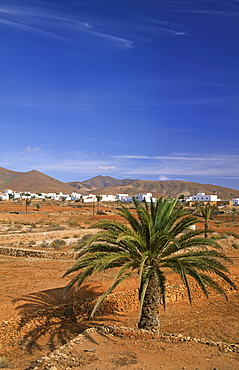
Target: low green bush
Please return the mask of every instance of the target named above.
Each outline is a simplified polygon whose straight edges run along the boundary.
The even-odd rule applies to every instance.
[[[55,249],[59,249],[67,244],[66,243],[63,239],[57,239],[55,240],[54,241],[50,243],[50,247]]]
[[[228,239],[228,237],[227,233],[222,233],[224,234],[221,234],[220,238],[223,239]]]

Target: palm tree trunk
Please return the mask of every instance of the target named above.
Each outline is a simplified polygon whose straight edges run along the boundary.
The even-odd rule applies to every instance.
[[[208,237],[208,233],[209,225],[207,220],[205,223],[205,230],[204,235],[206,239]]]
[[[145,295],[145,297],[140,318],[139,317],[138,328],[141,329],[148,330],[156,333],[159,334],[160,326],[159,314],[160,296],[160,289],[158,285],[155,280],[154,276],[151,276]]]

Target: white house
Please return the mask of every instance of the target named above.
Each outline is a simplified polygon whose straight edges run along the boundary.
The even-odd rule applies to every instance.
[[[232,200],[234,206],[239,206],[239,198],[235,198],[233,199]]]
[[[140,193],[136,195],[134,195],[134,197],[135,199],[141,202],[145,201],[147,202],[151,202],[152,197],[152,193]]]
[[[128,196],[127,197],[121,198],[121,200],[119,201],[127,203],[132,203],[133,201],[132,197]]]
[[[185,197],[185,201],[200,201],[205,202],[220,201],[220,198],[217,197],[217,194],[207,195],[204,193],[198,193],[195,195],[193,195]]]
[[[102,202],[107,201],[115,201],[116,200],[116,196],[112,195],[101,195],[101,201],[104,201]]]
[[[81,198],[81,194],[80,193],[72,192],[71,196],[71,200],[75,201],[76,200],[80,200]]]
[[[115,198],[116,202],[117,200],[121,201],[125,201],[125,199],[130,195],[126,194],[116,194]]]
[[[87,194],[89,195],[84,195],[83,194],[82,199],[84,203],[87,202],[96,202],[97,200],[96,195],[94,194]]]
[[[11,190],[4,190],[4,191],[1,196],[1,199],[4,200],[8,200],[11,198],[9,197],[13,195],[13,191]]]

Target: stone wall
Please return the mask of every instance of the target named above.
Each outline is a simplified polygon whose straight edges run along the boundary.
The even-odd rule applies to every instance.
[[[50,308],[41,310],[31,315],[26,315],[22,317],[18,316],[11,320],[2,322],[0,329],[0,347],[13,346],[19,345],[27,347],[32,340],[45,333],[50,331],[54,331],[54,328],[59,327],[67,322],[78,322],[89,318],[97,299],[88,299],[86,300],[78,301],[71,305],[54,306]],[[111,294],[107,297],[96,313],[96,316],[100,316],[104,314],[135,311],[139,308],[138,295],[138,290],[131,290]],[[171,286],[168,285],[166,298],[168,302],[171,302],[179,300],[188,299],[186,289],[183,285]],[[191,285],[193,299],[201,298],[203,294],[195,283]],[[239,285],[239,275],[231,278],[238,287]],[[224,288],[227,293],[231,293],[231,290],[225,283]],[[212,292],[213,295],[217,294]]]
[[[29,249],[9,247],[0,247],[0,254],[16,257],[22,257],[31,258],[29,257],[36,258],[47,259],[64,260],[68,260],[75,259],[77,255],[77,252],[65,252],[61,251],[57,252],[53,251],[44,251]]]
[[[68,368],[70,362],[76,363],[75,353],[72,350],[74,346],[84,343],[92,334],[97,333],[101,335],[109,337],[109,334],[112,338],[117,337],[128,339],[131,338],[131,339],[156,340],[160,339],[163,342],[177,343],[184,342],[190,342],[203,344],[212,347],[217,347],[220,352],[230,352],[239,353],[239,344],[229,344],[221,342],[210,341],[204,338],[195,338],[187,336],[170,334],[163,334],[159,337],[155,337],[150,333],[144,330],[134,329],[121,326],[109,326],[103,325],[99,327],[89,328],[75,338],[59,348],[39,359],[33,365],[29,367],[29,370],[52,369],[57,369],[58,366]],[[79,369],[83,364],[78,363]]]

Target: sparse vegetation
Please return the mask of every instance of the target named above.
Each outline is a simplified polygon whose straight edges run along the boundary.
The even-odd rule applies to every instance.
[[[52,231],[65,230],[65,227],[63,226],[61,226],[57,224],[52,224],[48,226],[47,231]]]
[[[111,286],[100,298],[92,311],[92,316],[103,301],[121,282],[130,277],[137,271],[139,276],[139,290],[140,312],[138,324],[138,328],[159,332],[159,325],[158,308],[161,300],[165,308],[166,302],[166,280],[165,269],[170,269],[180,276],[186,287],[190,303],[192,298],[191,293],[189,276],[194,279],[207,297],[209,293],[208,287],[226,296],[225,291],[218,282],[212,278],[211,273],[225,281],[233,289],[237,288],[227,275],[228,269],[222,262],[230,262],[228,257],[216,249],[220,247],[214,239],[201,237],[203,230],[191,230],[186,233],[182,233],[196,223],[198,219],[181,208],[175,209],[177,200],[159,198],[155,204],[151,201],[151,205],[141,204],[134,199],[135,208],[137,215],[122,205],[121,209],[118,213],[128,224],[113,220],[101,220],[94,226],[102,231],[80,243],[78,261],[66,272],[64,276],[78,272],[67,286],[66,292],[76,283],[80,286],[86,278],[108,269],[118,268]]]
[[[29,241],[28,245],[31,246],[36,245],[36,241],[34,240],[30,240],[32,241]]]
[[[77,250],[81,242],[92,237],[91,225],[96,221],[92,217],[92,207],[83,203],[81,208],[69,207],[69,203],[65,202],[63,207],[52,202],[41,203],[41,212],[36,212],[35,201],[29,208],[27,215],[24,211],[25,203],[1,202],[0,206],[1,246],[23,249],[29,249],[39,250],[43,256],[48,253],[54,256],[66,251],[70,252]],[[1,256],[2,266],[1,274],[2,320],[9,320],[10,316],[16,314],[16,305],[22,314],[29,313],[29,308],[34,310],[45,303],[45,308],[49,308],[48,298],[56,304],[62,305],[62,289],[63,281],[60,277],[72,262],[60,260],[48,261],[31,258],[12,258]],[[206,302],[204,299],[194,300],[192,309],[179,299],[176,303],[169,303],[169,308],[165,314],[160,306],[161,324],[164,333],[181,333],[186,336],[199,337],[233,343],[238,343],[238,328],[237,324],[238,302],[238,294],[231,294],[228,287],[229,299],[228,303],[219,297],[210,296],[210,302]],[[219,214],[211,220],[212,229],[217,231],[218,235],[213,234],[211,238],[218,242],[222,247],[233,259],[234,264],[229,266],[232,280],[238,282],[238,266],[239,260],[238,237],[238,215],[233,222],[231,211],[232,207],[223,208],[224,214]],[[38,355],[37,345],[41,346],[43,355],[49,353],[53,345],[58,346],[61,337],[63,341],[69,339],[68,332],[61,332],[70,329],[67,322],[67,329],[57,323],[56,327],[52,319],[50,332],[42,335],[41,325],[38,329],[38,337],[34,339],[34,343],[30,349]],[[97,286],[97,293],[102,292],[101,285],[106,287],[116,270],[110,270],[90,278],[87,282],[87,289],[82,289],[87,298],[96,291],[93,287]],[[117,221],[121,220],[116,213],[120,203],[102,203],[99,208],[106,214],[107,219]],[[135,325],[137,321],[137,314],[134,314],[134,321],[128,321],[128,315],[121,314],[118,316],[115,310],[113,324],[118,325]],[[121,290],[136,290],[136,271],[132,278],[123,286]],[[69,323],[72,330],[71,334],[77,332],[78,324],[81,328],[86,322],[74,323],[69,316]],[[66,244],[55,249],[49,244],[58,239],[66,240]],[[12,366],[9,348],[2,348],[2,357],[7,352],[8,367]],[[181,286],[180,279],[174,277],[169,282],[170,286]],[[18,348],[14,345],[12,358],[18,362]],[[94,319],[98,326],[104,324],[104,316]],[[26,328],[23,335],[29,334],[26,340],[32,341],[31,331]],[[126,208],[135,215],[137,215],[131,204],[126,204]],[[78,225],[69,225],[73,217],[78,221]],[[51,230],[55,225],[60,225],[64,230]],[[30,352],[23,350],[21,354],[21,358]],[[226,234],[226,239],[221,239],[220,233]],[[215,311],[215,307],[220,310],[221,316]],[[196,227],[203,228],[202,221]],[[63,237],[68,236],[74,240],[67,240]],[[9,213],[13,209],[20,213]],[[130,313],[130,303],[126,308]],[[202,310],[198,310],[198,304],[202,306]],[[212,368],[220,366],[213,363]],[[102,316],[103,308],[98,313]],[[44,328],[49,329],[48,322]],[[66,325],[65,317],[61,318]],[[71,294],[66,299],[71,300]],[[23,368],[27,367],[26,361]],[[89,234],[82,238],[85,233]],[[193,209],[188,207],[187,211]],[[100,219],[105,217],[96,217]]]
[[[216,209],[215,205],[212,205],[208,204],[206,205],[198,205],[197,207],[200,214],[204,219],[205,221],[204,227],[205,231],[204,235],[206,239],[208,237],[209,227],[209,221],[212,215],[212,214]]]
[[[60,249],[67,244],[66,243],[63,239],[58,239],[54,240],[54,241],[50,243],[49,247],[52,248],[56,249]]]

